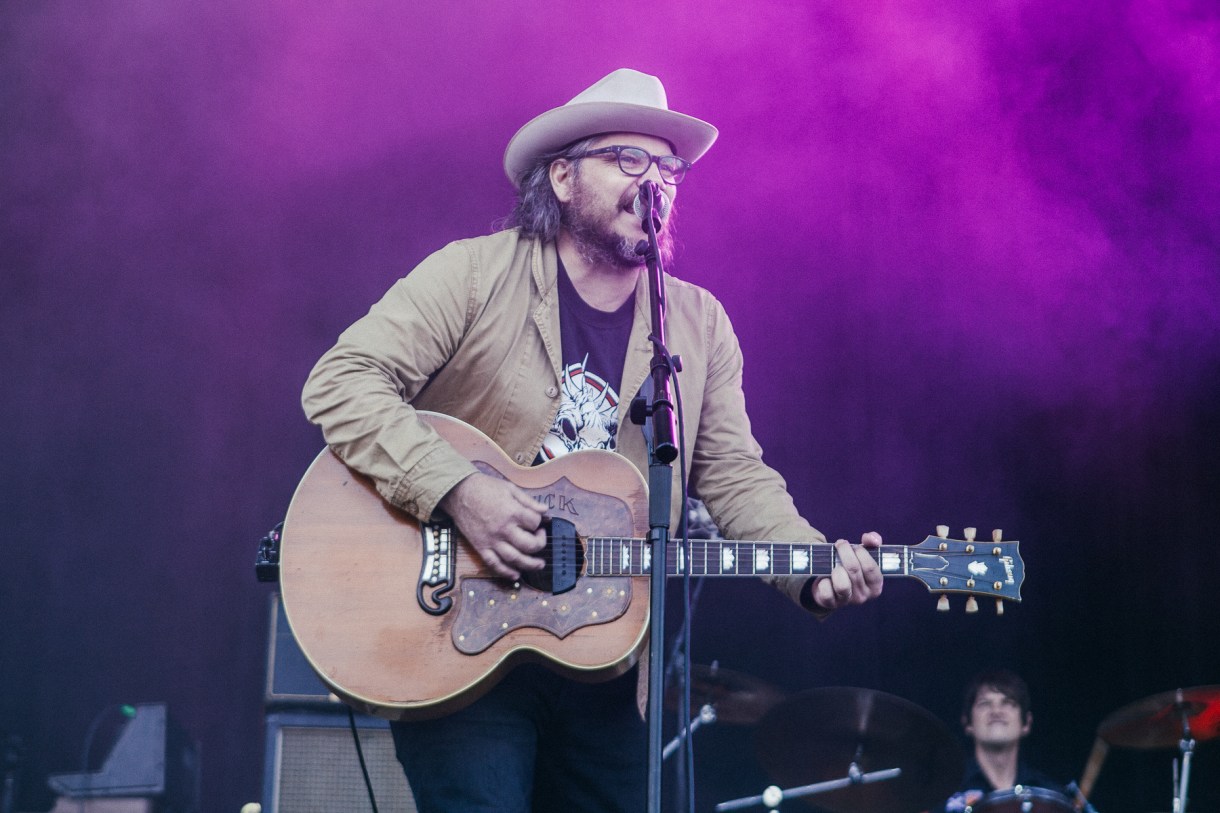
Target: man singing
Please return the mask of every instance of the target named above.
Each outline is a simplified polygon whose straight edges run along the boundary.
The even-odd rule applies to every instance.
[[[666,268],[673,252],[670,226],[680,183],[718,136],[711,124],[669,109],[663,86],[656,77],[623,68],[522,126],[506,147],[503,166],[519,197],[505,230],[442,247],[400,281],[317,362],[304,391],[303,407],[345,464],[371,478],[386,501],[421,520],[446,515],[489,569],[509,580],[543,567],[545,509],[511,482],[480,472],[417,416],[416,409],[446,413],[480,429],[521,466],[544,462],[575,449],[598,448],[618,452],[645,474],[649,465],[646,439],[628,416],[629,403],[645,384],[653,356],[646,265],[635,247],[646,236],[635,207],[642,183],[653,182],[661,192],[659,246]],[[392,724],[396,748],[422,813],[644,810],[647,780],[647,732],[640,715],[638,669],[596,684],[580,683],[534,664],[518,666],[479,700],[442,718]],[[666,274],[666,345],[683,359],[680,383],[689,486],[701,497],[718,527],[730,538],[825,543],[826,539],[797,513],[782,478],[764,463],[745,410],[740,349],[724,308],[707,290]],[[882,539],[870,531],[859,546],[835,542],[839,562],[829,577],[777,577],[772,582],[806,610],[820,614],[878,596],[883,578],[870,552]],[[671,527],[677,528],[683,506],[675,499]],[[674,495],[681,494],[680,466],[674,463]]]

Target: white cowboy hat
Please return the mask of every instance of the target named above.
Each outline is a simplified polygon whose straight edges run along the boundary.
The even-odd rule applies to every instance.
[[[613,72],[579,94],[566,104],[543,113],[522,126],[509,142],[504,155],[504,168],[513,185],[518,187],[521,174],[530,168],[537,157],[583,138],[607,132],[633,132],[662,138],[671,143],[678,156],[692,163],[702,156],[717,138],[718,130],[707,122],[668,109],[665,90],[659,78],[630,69],[623,68]]]

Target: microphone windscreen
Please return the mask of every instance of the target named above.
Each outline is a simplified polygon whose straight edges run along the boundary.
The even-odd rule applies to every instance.
[[[666,219],[669,213],[672,203],[666,194],[658,187],[654,186],[655,197],[654,198],[656,210],[662,221]],[[637,194],[634,199],[633,204],[633,210],[635,215],[643,220],[648,214],[642,193],[637,190]]]

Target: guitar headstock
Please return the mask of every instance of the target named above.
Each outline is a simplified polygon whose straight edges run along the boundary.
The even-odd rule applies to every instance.
[[[908,548],[909,560],[908,575],[923,581],[930,591],[941,594],[937,610],[948,610],[948,593],[968,593],[966,612],[977,611],[976,596],[994,597],[997,601],[997,614],[1003,613],[1003,600],[1020,602],[1020,591],[1024,576],[1024,565],[1019,553],[1017,541],[1001,542],[1001,531],[993,531],[991,541],[975,541],[975,528],[965,528],[962,540],[949,539],[947,526],[937,526],[937,535],[927,537],[922,543]]]

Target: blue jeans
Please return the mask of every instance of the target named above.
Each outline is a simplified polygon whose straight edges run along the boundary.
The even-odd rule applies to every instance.
[[[594,684],[578,683],[532,663],[515,668],[485,696],[463,710],[435,720],[393,723],[391,727],[398,758],[403,765],[420,813],[640,813],[647,807],[647,729],[636,708],[637,669],[611,681]]]

